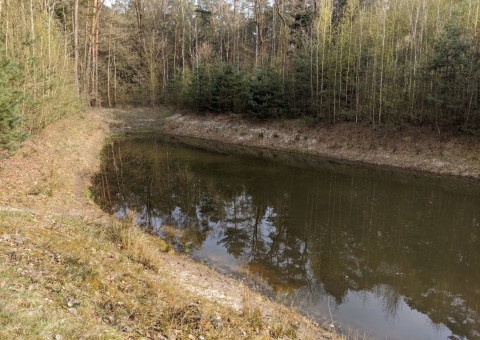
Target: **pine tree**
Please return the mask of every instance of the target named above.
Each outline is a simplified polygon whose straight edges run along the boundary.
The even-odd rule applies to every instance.
[[[285,97],[281,76],[270,68],[256,68],[247,85],[247,99],[246,108],[247,112],[257,118],[264,119],[282,117],[286,112],[288,106]]]
[[[195,109],[199,112],[206,112],[210,110],[211,103],[212,89],[211,79],[207,67],[201,63],[195,70],[193,78],[190,89],[191,97],[193,101]]]
[[[457,25],[451,22],[445,26],[445,30],[437,39],[434,46],[434,54],[430,63],[430,69],[433,73],[433,78],[435,86],[432,94],[429,98],[435,105],[441,115],[441,123],[449,125],[459,125],[462,114],[462,109],[466,108],[466,99],[464,96],[465,81],[466,77],[465,71],[468,62],[467,57],[468,45],[463,36],[462,29]]]
[[[215,67],[212,83],[212,93],[210,107],[213,112],[223,113],[230,112],[239,112],[242,105],[241,100],[242,82],[240,74],[236,71],[234,69],[233,65],[229,64],[220,64]]]

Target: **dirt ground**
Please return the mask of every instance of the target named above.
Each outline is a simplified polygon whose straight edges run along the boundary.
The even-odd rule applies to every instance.
[[[386,127],[373,128],[352,123],[341,123],[334,126],[320,125],[308,128],[303,121],[297,120],[266,122],[253,122],[236,115],[211,115],[203,116],[188,114],[174,114],[165,120],[161,128],[164,133],[179,136],[186,136],[234,144],[317,156],[342,162],[352,162],[443,175],[460,176],[464,178],[475,179],[480,178],[480,144],[477,138],[465,136],[439,135],[427,127],[412,127],[402,130]]]
[[[94,204],[89,192],[90,180],[100,166],[100,153],[107,136],[116,131],[160,126],[168,112],[132,111],[99,110],[68,118],[49,126],[39,135],[32,138],[10,158],[0,160],[0,338],[10,339],[17,338],[68,339],[72,338],[177,339],[269,338],[334,339],[338,336],[289,309],[273,302],[249,289],[240,282],[173,252],[168,245],[154,237],[143,233],[131,223],[122,223],[104,213]],[[186,123],[208,130],[210,123],[191,117],[175,116],[167,122],[173,130],[179,132]],[[231,122],[214,120],[214,129],[222,129]],[[186,128],[185,133],[194,133]]]

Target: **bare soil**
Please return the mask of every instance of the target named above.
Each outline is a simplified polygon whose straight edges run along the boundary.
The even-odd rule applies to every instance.
[[[426,127],[410,127],[403,130],[386,127],[374,128],[353,123],[340,123],[336,125],[320,125],[310,128],[301,120],[255,122],[236,115],[212,115],[174,114],[165,120],[161,128],[163,132],[171,135],[192,137],[244,146],[267,148],[271,150],[283,151],[310,155],[342,162],[351,162],[442,175],[458,176],[471,179],[480,179],[480,144],[478,138],[466,136],[440,135]]]

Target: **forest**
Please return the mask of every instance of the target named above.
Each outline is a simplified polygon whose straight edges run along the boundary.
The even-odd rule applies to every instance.
[[[334,124],[347,121],[374,126],[392,126],[398,128],[424,125],[439,133],[476,134],[480,132],[480,30],[478,26],[480,1],[470,0],[193,0],[0,0],[0,146],[11,149],[20,141],[53,121],[87,107],[150,106],[168,105],[198,113],[235,113],[262,120],[299,118],[312,126],[317,123]]]

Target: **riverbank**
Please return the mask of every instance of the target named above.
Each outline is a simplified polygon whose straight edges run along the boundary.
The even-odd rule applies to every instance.
[[[386,127],[376,129],[352,123],[341,123],[334,126],[319,125],[314,127],[308,127],[302,120],[253,122],[236,115],[211,115],[203,116],[188,114],[172,114],[160,128],[162,132],[175,136],[184,136],[232,144],[239,146],[258,147],[273,150],[313,156],[341,163],[360,163],[377,166],[440,175],[457,176],[468,179],[480,179],[480,145],[477,138],[465,136],[453,136],[439,135],[425,127],[411,128],[402,131]]]
[[[152,236],[144,234],[131,222],[122,223],[100,210],[91,199],[89,188],[91,178],[100,167],[100,153],[106,137],[120,127],[129,128],[125,118],[127,111],[99,110],[65,119],[50,126],[29,141],[13,156],[0,162],[0,338],[52,338],[56,339],[87,338],[207,339],[272,338],[332,339],[338,337],[291,310],[270,301],[234,279],[227,277],[172,251],[169,245]],[[169,112],[137,111],[135,115],[136,123],[131,129],[160,128]]]

